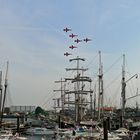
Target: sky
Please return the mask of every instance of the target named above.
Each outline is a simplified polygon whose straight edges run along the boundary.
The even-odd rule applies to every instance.
[[[98,51],[101,51],[104,75],[104,85],[105,103],[112,105],[119,105],[121,93],[120,89],[121,83],[122,59],[122,55],[125,54],[126,62],[126,79],[128,79],[136,73],[139,75],[140,65],[139,66],[140,54],[139,56],[140,48],[140,4],[140,0],[69,0],[26,0],[22,1],[16,0],[0,0],[0,69],[3,73],[3,77],[2,81],[4,86],[4,80],[6,69],[6,62],[9,61],[8,77],[8,81],[7,104],[14,105],[30,105],[41,106],[46,109],[49,109],[53,107],[53,103],[52,98],[60,96],[60,93],[55,93],[52,91],[60,88],[60,84],[56,84],[55,81],[57,81],[70,75],[71,73],[67,74],[65,68],[73,67],[77,66],[74,62],[70,63],[68,59],[78,57],[86,58],[86,62],[82,63],[83,66],[89,66],[89,72],[87,74],[91,76],[93,80],[93,84],[96,83],[99,64],[98,63]],[[134,95],[139,85],[139,81],[134,78],[128,82],[127,91],[127,97]],[[87,43],[83,42],[76,44],[73,39],[69,38],[69,34],[73,33],[77,34],[79,39],[89,38],[93,40]],[[67,47],[71,45],[76,45],[78,48],[71,50]],[[128,101],[127,105],[135,106],[135,101]],[[67,27],[73,30],[67,33],[62,30]],[[64,56],[65,51],[73,54],[68,57]]]

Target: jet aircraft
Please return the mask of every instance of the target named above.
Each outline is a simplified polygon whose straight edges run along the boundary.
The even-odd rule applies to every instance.
[[[77,47],[72,45],[68,47],[71,49],[77,48]]]
[[[92,40],[88,38],[84,38],[86,39],[83,39],[83,41],[87,42]]]
[[[67,52],[63,54],[66,56],[71,55],[73,55]]]
[[[73,38],[79,36],[77,35],[76,35],[72,33],[72,34],[69,35],[69,37]]]
[[[82,42],[82,40],[77,39],[73,41],[77,43]]]
[[[67,28],[63,29],[63,31],[67,32],[73,30],[66,27]]]

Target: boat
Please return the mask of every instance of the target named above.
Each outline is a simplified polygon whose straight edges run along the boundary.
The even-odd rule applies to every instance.
[[[99,140],[103,139],[104,135],[103,133],[103,129],[97,126],[97,127],[93,129],[92,127],[90,128],[85,127],[81,127],[74,129],[70,128],[72,129],[66,128],[68,129],[64,129],[58,128],[58,129],[55,133],[55,138],[60,139],[58,138],[65,139],[72,139],[74,140],[78,138],[83,139],[88,139],[90,138],[94,140]],[[116,133],[110,132],[112,133],[108,132],[108,140],[122,140],[122,138],[115,134]]]
[[[17,133],[14,135],[11,130],[1,130],[0,133],[0,140],[27,140],[27,138],[19,135],[19,133]]]
[[[27,140],[27,138],[19,135],[20,134],[16,132],[16,133],[13,138],[13,140]]]
[[[116,135],[122,138],[125,137],[129,137],[129,130],[125,128],[120,128],[115,131],[114,132]]]
[[[45,128],[43,127],[35,127],[33,128],[28,128],[25,133],[29,135],[53,135],[54,134],[54,130]]]
[[[1,130],[0,133],[0,140],[9,140],[13,138],[13,136],[12,131],[5,130]]]

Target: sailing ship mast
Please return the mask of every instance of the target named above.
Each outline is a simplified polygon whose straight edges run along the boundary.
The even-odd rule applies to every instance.
[[[94,118],[96,115],[96,86],[95,84],[94,96],[94,102],[93,100],[94,108]]]
[[[5,106],[6,95],[7,91],[8,81],[8,70],[9,62],[7,60],[7,65],[5,79],[5,83],[4,88],[5,86],[4,92],[2,105],[1,114],[0,127],[2,126],[3,115]]]
[[[0,114],[1,112],[2,100],[2,71],[0,71]]]
[[[138,103],[138,99],[137,97],[136,104],[136,110],[137,112],[139,107]],[[136,96],[140,95],[138,93],[138,87],[137,89]]]
[[[126,85],[125,78],[125,55],[123,55],[123,60],[122,73],[122,94],[121,92],[122,100],[122,122],[123,122],[125,114],[125,110],[126,98],[126,94],[125,89]]]
[[[71,82],[75,84],[75,90],[73,91],[64,92],[67,94],[71,94],[74,93],[75,97],[75,98],[74,102],[65,102],[65,104],[71,104],[75,105],[75,121],[78,125],[79,124],[82,118],[83,112],[84,112],[83,107],[84,109],[86,105],[87,106],[88,103],[84,101],[82,101],[83,99],[83,95],[87,95],[88,93],[92,93],[94,92],[90,89],[89,91],[85,91],[84,89],[84,85],[83,82],[87,81],[88,82],[92,82],[92,81],[89,77],[83,76],[83,74],[82,72],[82,77],[81,75],[81,71],[84,72],[85,71],[89,69],[80,68],[79,65],[79,61],[85,61],[85,59],[83,58],[78,57],[76,58],[68,60],[71,62],[73,61],[77,61],[77,67],[75,68],[67,68],[66,71],[76,70],[77,72],[77,74],[75,78],[68,78],[65,80],[71,80]],[[82,81],[82,86],[81,87],[81,83]]]
[[[122,117],[121,122],[122,120],[121,124],[123,125],[125,114],[125,109],[126,101],[135,97],[139,96],[140,94],[139,95],[137,90],[137,95],[131,96],[133,97],[126,98],[126,83],[132,79],[132,78],[136,77],[137,79],[138,75],[136,74],[135,74],[132,76],[127,80],[125,80],[125,55],[123,55],[123,59],[122,74],[122,90],[121,94],[122,100],[122,114],[121,112]]]
[[[103,67],[101,61],[101,51],[99,51],[99,73],[98,77],[99,81],[99,91],[98,104],[98,120],[102,119],[101,118],[101,113],[103,116]]]
[[[91,91],[90,96],[90,105],[91,117],[93,120],[93,96],[92,98],[93,94]],[[90,88],[91,88],[91,82],[90,84]],[[90,90],[91,90],[92,89],[90,89]]]
[[[54,90],[54,92],[56,92],[60,91],[61,93],[61,99],[60,97],[61,101],[61,104],[62,112],[64,112],[64,106],[65,94],[64,96],[65,89],[63,89],[63,86],[64,88],[63,83],[67,81],[63,81],[61,77],[61,80],[59,81],[55,81],[55,83],[61,83],[61,87],[60,90]],[[57,98],[57,100],[58,100],[58,99]]]
[[[67,81],[63,81],[61,77],[61,80],[59,81],[55,81],[55,83],[60,83],[61,84],[61,88],[58,90],[54,90],[54,92],[61,92],[61,97],[59,98],[53,98],[54,102],[55,115],[58,116],[59,128],[60,126],[60,128],[64,126],[61,125],[61,121],[63,121],[64,113],[65,105],[64,107],[65,97],[65,85],[62,84],[66,82]],[[58,114],[57,113],[57,108],[61,109],[60,110]],[[60,106],[60,102],[61,100],[61,104]]]

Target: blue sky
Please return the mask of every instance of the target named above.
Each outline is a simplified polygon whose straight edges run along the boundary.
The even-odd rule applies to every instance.
[[[104,72],[119,58],[124,54],[126,55],[128,69],[130,74],[128,77],[136,73],[139,73],[140,65],[139,67],[140,54],[139,56],[140,49],[139,44],[140,46],[140,1],[138,0],[69,0],[26,0],[22,1],[16,0],[0,0],[0,68],[4,74],[6,67],[6,61],[9,61],[9,72],[8,76],[9,84],[9,93],[11,97],[11,105],[45,105],[46,108],[52,107],[51,97],[59,96],[52,93],[56,86],[53,81],[59,80],[65,76],[65,68],[73,65],[69,63],[68,59],[78,56],[83,57],[87,59],[87,64],[90,68],[90,73],[92,77],[98,69],[98,58],[94,59],[100,49],[102,53],[102,61],[104,65]],[[110,73],[105,78],[105,85],[107,85],[115,78],[114,74],[119,75],[121,72],[122,60],[120,60]],[[88,43],[82,42],[77,45],[68,36],[71,33],[78,34],[78,38],[82,39],[88,37],[92,39],[92,41]],[[115,97],[117,84],[116,85],[105,90],[105,94],[109,95],[107,101],[111,100]],[[72,28],[72,32],[68,33],[63,32],[63,28],[68,27]],[[79,47],[75,50],[71,50],[67,47],[71,45],[76,45]],[[68,52],[72,53],[72,56],[68,57],[63,56],[64,52]],[[120,96],[118,91],[116,100],[113,104],[117,103]],[[121,81],[121,77],[118,80],[119,83]],[[127,96],[130,96],[129,91]]]

